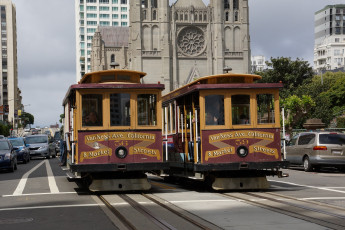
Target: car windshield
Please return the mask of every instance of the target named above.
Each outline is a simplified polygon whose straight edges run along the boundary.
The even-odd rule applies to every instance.
[[[32,137],[27,137],[26,140],[27,144],[31,144],[44,143],[48,143],[48,137],[46,136],[30,136]]]
[[[10,139],[11,144],[14,146],[23,146],[24,144],[24,143],[23,139]]]
[[[344,145],[345,143],[345,135],[339,134],[320,134],[319,139],[320,144],[333,144]]]
[[[10,149],[8,143],[6,142],[0,142],[0,150],[9,150]]]

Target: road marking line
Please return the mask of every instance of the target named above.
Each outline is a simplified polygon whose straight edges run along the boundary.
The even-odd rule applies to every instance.
[[[27,194],[11,195],[3,195],[0,197],[13,197],[28,196],[34,196],[49,195],[57,195],[72,194],[77,194],[77,192],[61,192],[57,193],[35,193]]]
[[[281,183],[288,184],[296,186],[311,188],[316,189],[328,191],[340,193],[344,193],[345,195],[345,191],[343,191],[327,188],[329,187],[318,187],[314,186],[304,185],[288,182],[279,181],[275,180],[269,180],[269,181]]]
[[[40,206],[26,207],[8,208],[4,208],[0,209],[0,211],[10,211],[21,210],[38,209],[42,209],[59,208],[63,208],[80,207],[90,207],[99,206],[102,204],[80,204],[78,205],[65,205],[47,206]]]
[[[48,160],[45,160],[47,173],[48,177],[49,188],[50,188],[51,193],[59,193],[59,190],[56,183],[55,178],[52,171],[50,164]]]
[[[38,168],[44,163],[46,162],[43,161],[37,165],[33,168],[24,174],[19,183],[16,189],[13,194],[14,195],[20,195],[22,194],[24,189],[29,175]]]

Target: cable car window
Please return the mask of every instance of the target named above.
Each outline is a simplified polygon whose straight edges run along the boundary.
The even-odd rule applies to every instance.
[[[101,126],[103,125],[102,116],[102,95],[98,94],[85,94],[87,95],[82,95],[82,112],[83,110],[82,126]]]
[[[110,94],[110,118],[111,126],[130,126],[130,94],[126,93],[119,93],[117,94]]]
[[[231,97],[232,107],[232,124],[235,125],[246,124],[250,124],[250,95],[234,95]]]
[[[205,124],[208,125],[224,125],[224,96],[222,95],[208,95],[206,96],[205,97]]]
[[[257,97],[257,110],[258,120],[258,124],[275,123],[275,119],[274,102],[274,96],[271,94],[258,94]]]
[[[137,97],[138,118],[138,125],[156,125],[157,123],[157,96],[153,94],[139,94]]]

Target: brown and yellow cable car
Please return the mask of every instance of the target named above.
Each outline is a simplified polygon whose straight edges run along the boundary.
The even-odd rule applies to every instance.
[[[165,173],[171,176],[185,177],[203,180],[211,183],[213,188],[218,190],[225,189],[259,189],[269,187],[266,176],[271,175],[284,176],[280,169],[287,167],[288,162],[282,160],[280,142],[279,89],[283,87],[282,83],[254,83],[262,77],[257,75],[229,73],[203,77],[164,96],[163,101],[163,136],[166,140],[163,148],[168,154],[168,160],[170,167]]]
[[[78,84],[71,85],[63,101],[65,117],[64,128],[68,152],[67,165],[73,176],[85,179],[91,191],[140,190],[146,190],[150,188],[145,172],[165,169],[168,165],[163,161],[162,140],[162,126],[161,95],[164,85],[160,84],[142,84],[141,79],[147,74],[137,71],[115,69],[89,73],[84,76]]]

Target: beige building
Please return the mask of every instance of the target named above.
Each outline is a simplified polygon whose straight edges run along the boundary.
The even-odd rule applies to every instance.
[[[22,108],[21,101],[21,93],[18,87],[17,60],[17,41],[16,18],[16,9],[14,5],[11,0],[0,0],[1,20],[1,61],[0,82],[1,86],[0,88],[1,92],[0,97],[0,104],[9,109],[8,112],[1,115],[2,121],[7,121],[11,123],[17,123],[17,114],[18,110]]]
[[[167,92],[189,83],[194,79],[202,76],[223,73],[225,67],[231,67],[233,72],[240,73],[251,73],[248,4],[248,0],[211,0],[207,7],[202,0],[178,0],[170,6],[168,0],[145,0],[141,1],[130,1],[130,21],[128,46],[124,43],[125,36],[120,36],[121,31],[116,28],[113,33],[104,28],[99,28],[99,37],[93,40],[92,55],[92,70],[106,69],[110,67],[110,63],[114,61],[118,62],[121,68],[138,70],[148,73],[145,83],[151,83],[160,82],[165,84]],[[113,38],[103,36],[109,36]]]

